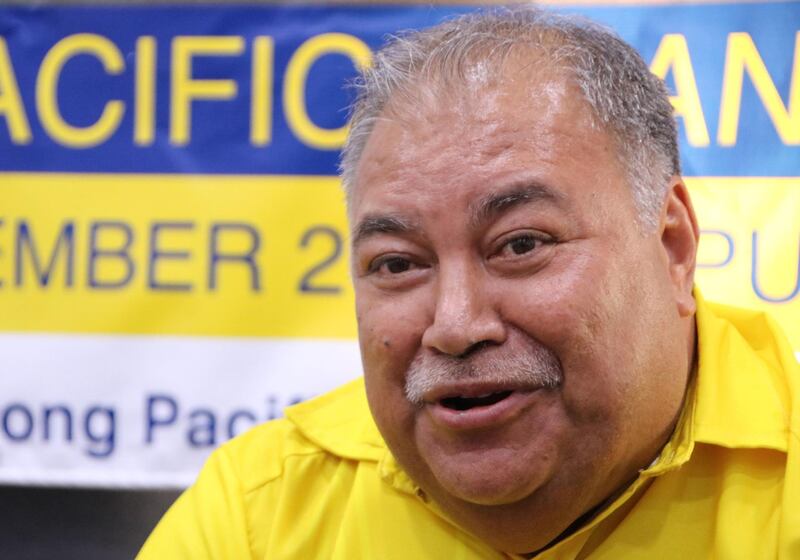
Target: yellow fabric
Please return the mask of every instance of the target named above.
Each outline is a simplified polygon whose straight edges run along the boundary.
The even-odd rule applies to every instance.
[[[539,559],[800,559],[800,368],[777,326],[764,314],[710,304],[697,299],[699,365],[675,434],[656,461],[633,484],[588,525],[540,555]],[[152,534],[139,555],[139,560],[190,559],[438,559],[456,560],[506,558],[452,524],[400,469],[386,448],[369,414],[361,381],[287,410],[287,418],[265,424],[226,444],[212,455],[195,484],[179,498]]]

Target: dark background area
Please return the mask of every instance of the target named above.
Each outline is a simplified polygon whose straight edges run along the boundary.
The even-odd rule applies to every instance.
[[[149,533],[180,492],[176,490],[104,490],[0,486],[0,560],[126,560],[133,559]]]

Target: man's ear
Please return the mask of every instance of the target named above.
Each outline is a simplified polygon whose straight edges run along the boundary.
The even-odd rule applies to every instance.
[[[669,272],[679,313],[683,317],[689,317],[695,312],[696,306],[692,293],[697,250],[699,237],[699,231],[696,218],[689,194],[681,176],[673,176],[670,180],[670,184],[665,203],[662,208],[660,224],[661,241],[668,262]]]

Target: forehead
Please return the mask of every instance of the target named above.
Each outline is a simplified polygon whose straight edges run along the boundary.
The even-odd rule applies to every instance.
[[[613,141],[609,134],[596,124],[593,114],[577,86],[558,71],[537,69],[537,73],[518,64],[509,64],[497,78],[476,84],[465,83],[461,87],[420,84],[420,95],[412,102],[390,103],[378,119],[368,140],[356,170],[351,215],[373,213],[394,205],[424,205],[444,196],[456,204],[472,205],[474,200],[503,185],[530,182],[564,190],[565,197],[589,195],[600,186],[617,187],[622,175]],[[586,184],[594,176],[594,185]]]

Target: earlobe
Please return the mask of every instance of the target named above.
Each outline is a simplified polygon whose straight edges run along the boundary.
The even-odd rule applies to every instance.
[[[696,306],[692,293],[697,250],[699,237],[699,231],[696,218],[687,187],[680,176],[674,176],[671,180],[665,203],[663,206],[660,224],[661,234],[661,242],[668,260],[669,273],[672,282],[678,310],[682,317],[689,317],[694,313]]]

